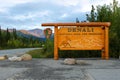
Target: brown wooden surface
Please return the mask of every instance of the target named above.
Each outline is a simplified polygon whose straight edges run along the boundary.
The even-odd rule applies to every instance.
[[[58,31],[58,27],[56,26],[55,25],[54,32],[54,59],[57,60],[58,60],[58,39],[57,35]]]
[[[105,27],[105,58],[106,60],[109,59],[109,35],[108,37],[109,33],[108,35],[109,31],[108,33],[109,29],[108,27]]]
[[[74,31],[69,32],[68,29],[69,28],[60,28],[58,31],[58,37],[57,35],[58,41],[58,47],[62,50],[101,50],[104,46],[104,34],[105,36],[104,32],[104,28],[103,30],[101,26],[99,27],[83,27],[77,28],[79,27],[73,28],[70,29],[74,29],[78,30],[76,29],[81,29],[80,33],[79,31],[73,32]],[[82,30],[83,28],[83,32]],[[93,29],[93,33],[92,31]]]
[[[50,27],[55,26],[93,26],[91,27],[96,26],[104,26],[109,27],[110,26],[110,22],[83,22],[81,23],[43,23],[42,26],[52,26]]]

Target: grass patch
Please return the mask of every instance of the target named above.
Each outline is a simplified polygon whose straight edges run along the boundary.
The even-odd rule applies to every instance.
[[[41,53],[41,49],[35,49],[37,50],[32,50],[26,53],[29,54],[34,58],[40,58]]]
[[[43,50],[44,49],[35,49],[37,50],[32,50],[26,53],[29,54],[34,58],[50,58],[54,56],[51,56],[51,53],[46,53],[48,52],[44,53]]]

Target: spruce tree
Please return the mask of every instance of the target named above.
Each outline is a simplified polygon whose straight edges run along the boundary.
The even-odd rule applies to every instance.
[[[6,38],[6,43],[7,43],[9,39],[10,41],[10,33],[8,28],[7,27]]]
[[[16,30],[17,29],[13,28],[13,35],[14,39],[17,39],[17,35]]]
[[[0,27],[0,48],[2,44],[2,36],[1,25]]]
[[[79,23],[79,19],[77,17],[76,19],[76,23]]]
[[[92,4],[92,8],[90,14],[86,14],[87,20],[90,22],[95,22],[96,20],[96,14],[94,6]]]

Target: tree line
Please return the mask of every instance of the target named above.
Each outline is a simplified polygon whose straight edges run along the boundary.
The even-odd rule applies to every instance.
[[[29,38],[28,38],[21,36],[18,35],[16,29],[14,29],[10,32],[8,28],[6,29],[8,30],[2,30],[0,25],[0,49],[7,49],[11,48],[9,49],[14,48],[24,48],[37,47],[41,47],[43,43],[43,41],[42,41],[38,38],[33,38],[32,36]]]
[[[120,54],[120,7],[118,3],[118,1],[114,0],[112,1],[114,2],[108,5],[105,4],[102,6],[99,5],[95,8],[93,4],[92,7],[90,14],[86,14],[87,18],[88,21],[91,22],[111,22],[111,26],[109,28],[109,53],[111,57],[118,57]]]

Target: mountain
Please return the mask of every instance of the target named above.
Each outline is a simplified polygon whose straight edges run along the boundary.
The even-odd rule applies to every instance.
[[[13,29],[8,29],[9,32],[13,32]]]
[[[43,31],[44,30],[38,29],[31,29],[33,30],[28,30],[31,34],[37,37],[44,38],[45,38]]]
[[[22,34],[34,36],[40,38],[45,38],[44,33],[43,35],[43,30],[39,29],[34,29],[30,30],[19,30],[19,32],[24,33]]]

